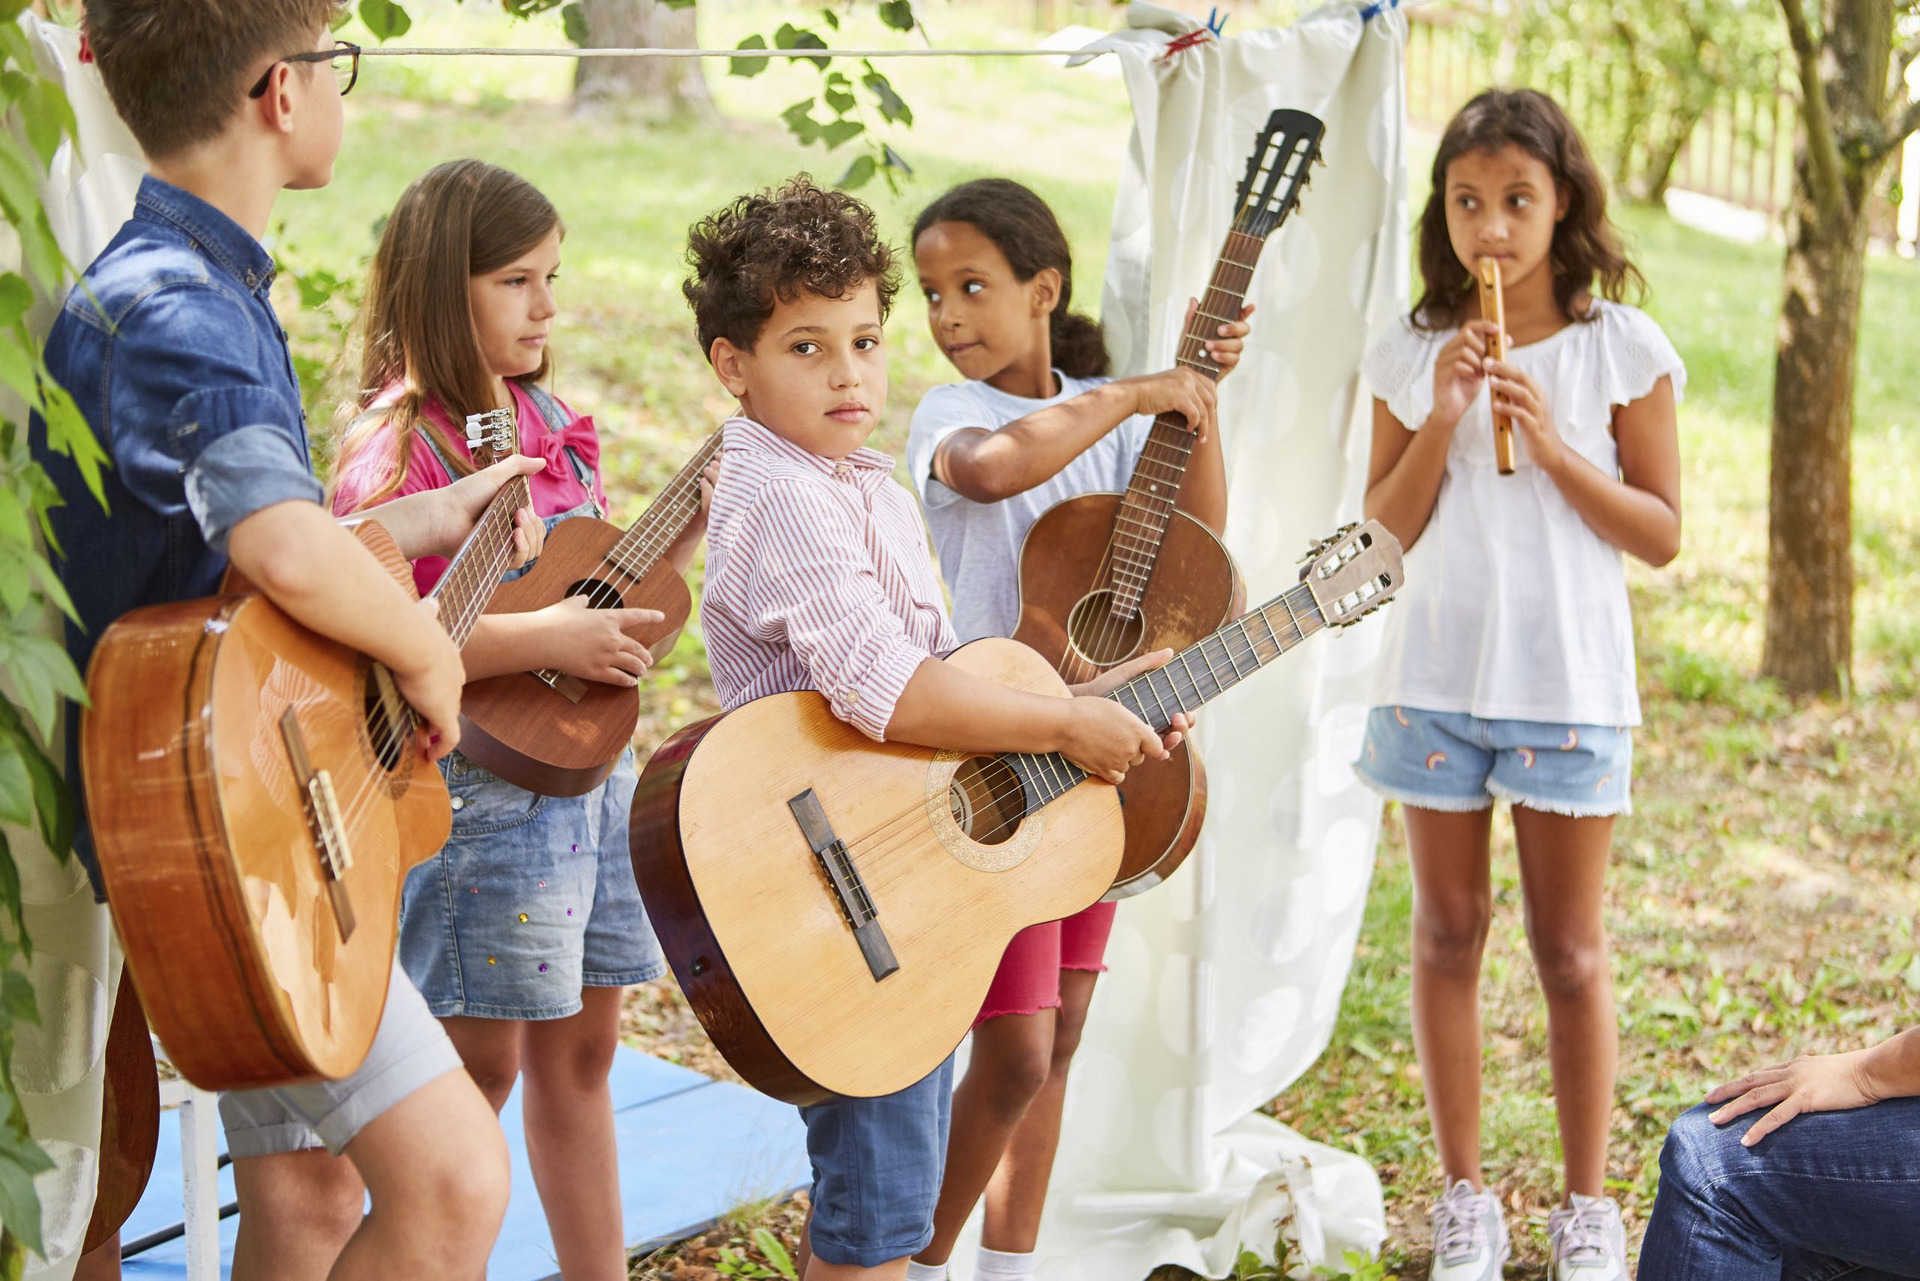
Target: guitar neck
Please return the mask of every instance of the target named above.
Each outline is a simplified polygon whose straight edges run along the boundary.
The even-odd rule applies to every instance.
[[[1302,583],[1177,654],[1166,666],[1144,674],[1107,695],[1164,735],[1178,713],[1192,713],[1327,626],[1310,584]],[[1026,786],[1029,812],[1058,798],[1090,776],[1057,753],[1048,754],[1007,754],[1004,758]]]
[[[464,646],[504,575],[512,556],[515,516],[519,509],[532,504],[528,480],[521,475],[501,487],[429,596],[440,601],[440,619],[456,646]]]
[[[1125,494],[1110,545],[1109,570],[1113,614],[1121,619],[1135,616],[1154,569],[1165,530],[1175,508],[1193,446],[1193,437],[1182,414],[1162,413],[1155,420]],[[1221,324],[1237,323],[1265,239],[1235,228],[1229,232],[1216,261],[1211,280],[1181,341],[1175,362],[1217,380],[1222,372],[1205,351]]]
[[[700,475],[721,447],[721,434],[717,432],[708,438],[675,476],[663,488],[638,521],[625,532],[608,553],[606,559],[634,579],[645,576],[686,529],[700,509]]]

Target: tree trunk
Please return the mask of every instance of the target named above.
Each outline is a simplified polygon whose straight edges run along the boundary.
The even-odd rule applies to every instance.
[[[1866,219],[1852,208],[1826,223],[1810,204],[1804,148],[1796,158],[1795,192],[1789,210],[1789,239],[1774,380],[1769,528],[1769,579],[1763,671],[1795,694],[1831,694],[1850,678],[1853,590],[1850,445],[1857,340],[1864,269]]]
[[[1681,104],[1668,117],[1666,133],[1657,150],[1651,152],[1641,182],[1639,198],[1650,204],[1660,205],[1672,180],[1673,171],[1680,154],[1701,118],[1705,105]]]
[[[1769,584],[1762,672],[1799,695],[1838,693],[1851,682],[1853,589],[1850,442],[1870,192],[1883,162],[1868,159],[1852,131],[1884,120],[1893,27],[1892,0],[1828,0],[1818,67],[1837,140],[1840,192],[1831,207],[1823,208],[1803,116],[1803,140],[1796,153],[1774,384],[1769,522]]]
[[[705,117],[714,114],[700,58],[581,59],[577,68],[575,93],[577,107],[622,100],[642,102],[664,114],[691,112]],[[654,0],[582,0],[590,48],[696,48],[695,7],[671,8]]]

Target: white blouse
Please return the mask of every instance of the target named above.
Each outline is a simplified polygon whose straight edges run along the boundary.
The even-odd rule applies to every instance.
[[[1527,456],[1524,440],[1516,435],[1519,469],[1507,477],[1497,472],[1488,392],[1484,387],[1455,428],[1434,512],[1406,561],[1407,583],[1392,605],[1374,702],[1499,719],[1624,726],[1640,724],[1633,639],[1622,552],[1602,540]],[[1619,475],[1618,447],[1611,429],[1613,407],[1641,399],[1669,376],[1677,402],[1687,379],[1680,357],[1654,320],[1635,307],[1597,300],[1598,316],[1509,351],[1509,360],[1541,385],[1555,426],[1568,446],[1610,477]],[[1361,372],[1372,392],[1408,430],[1418,430],[1432,410],[1434,359],[1457,330],[1423,334],[1404,319],[1366,355]]]

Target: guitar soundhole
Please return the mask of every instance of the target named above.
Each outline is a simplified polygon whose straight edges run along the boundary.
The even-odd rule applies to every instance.
[[[617,608],[623,605],[621,590],[603,579],[583,579],[575,582],[568,590],[567,595],[586,597],[591,608]]]
[[[384,770],[391,773],[400,767],[412,735],[413,719],[385,667],[374,665],[365,684],[364,715],[369,739],[376,759]]]
[[[1018,778],[1004,760],[992,757],[972,757],[958,765],[949,787],[949,808],[954,821],[962,833],[977,844],[998,845],[1007,841],[1018,831],[1025,812],[1024,794]]]
[[[1070,615],[1068,628],[1070,644],[1078,654],[1092,664],[1103,667],[1115,665],[1133,656],[1141,646],[1145,625],[1136,609],[1126,619],[1116,618],[1112,612],[1114,597],[1112,590],[1100,590],[1087,595],[1078,602]]]

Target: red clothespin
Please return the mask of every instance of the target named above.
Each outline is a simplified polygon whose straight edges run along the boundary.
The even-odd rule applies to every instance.
[[[1178,37],[1168,43],[1163,55],[1164,59],[1169,61],[1177,54],[1187,49],[1212,41],[1214,36],[1210,30],[1203,28]]]
[[[83,32],[81,38],[79,49],[79,59],[82,64],[93,64],[95,59],[89,36]]]

